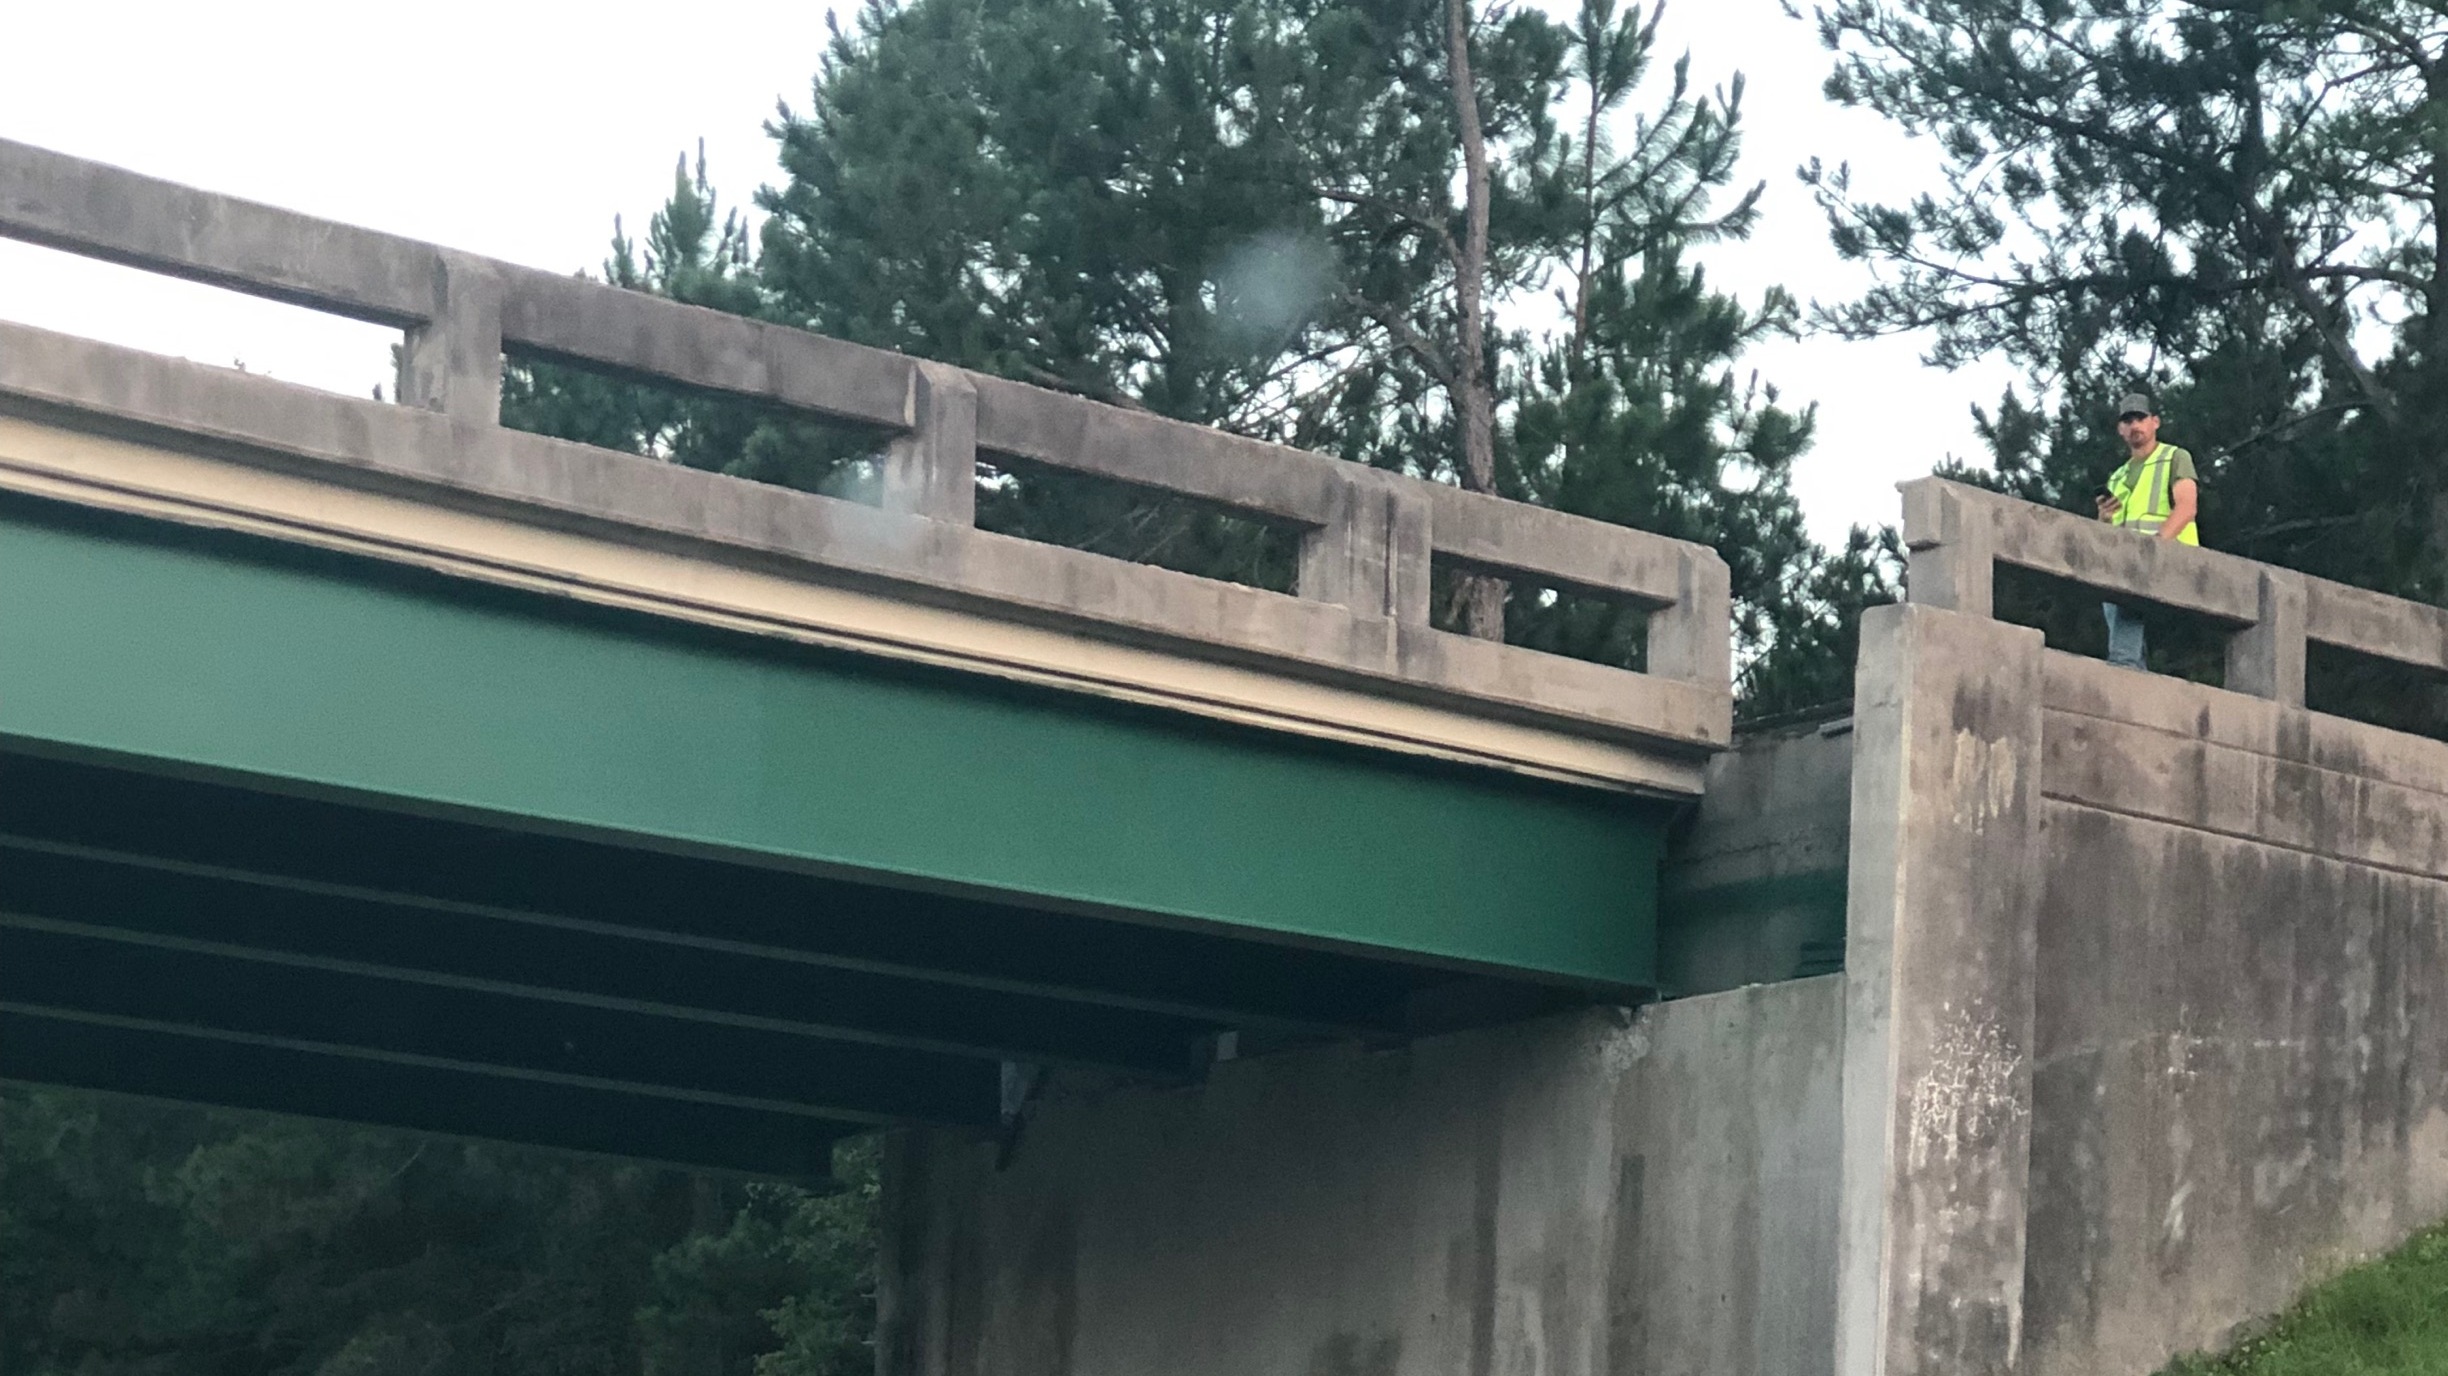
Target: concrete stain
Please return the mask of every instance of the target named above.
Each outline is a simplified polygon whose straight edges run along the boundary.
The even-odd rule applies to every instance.
[[[1628,1027],[1609,1027],[1600,1032],[1596,1053],[1602,1073],[1611,1080],[1630,1075],[1650,1054],[1652,1043],[1651,1021],[1648,1008],[1635,1013]]]
[[[1909,1158],[1915,1171],[1927,1168],[1934,1160],[1957,1161],[1962,1153],[1997,1141],[2010,1127],[2028,1115],[2029,1107],[2015,1085],[2024,1060],[2021,1049],[2011,1044],[1995,1017],[1946,1004],[1930,1046],[1931,1064],[1912,1087],[1908,1110]]]
[[[2015,810],[2020,761],[2014,740],[1985,738],[1970,729],[1957,729],[1948,774],[1953,803],[1953,819],[1957,826],[1977,831]]]
[[[1503,1160],[1502,1123],[1499,1115],[1487,1114],[1483,1123],[1474,1166],[1474,1191],[1469,1284],[1469,1311],[1472,1317],[1469,1376],[1493,1376],[1498,1282],[1499,1209]]]
[[[1604,1372],[1629,1374],[1641,1370],[1640,1362],[1648,1350],[1648,1297],[1651,1281],[1641,1263],[1647,1159],[1640,1153],[1628,1153],[1620,1159],[1614,1198],[1609,1212],[1612,1234],[1607,1247],[1605,1356]]]

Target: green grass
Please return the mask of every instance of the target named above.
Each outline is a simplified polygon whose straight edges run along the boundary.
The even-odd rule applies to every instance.
[[[2317,1288],[2265,1330],[2225,1355],[2188,1357],[2165,1369],[2161,1376],[2448,1376],[2448,1224],[2420,1233],[2394,1253],[2348,1271]]]

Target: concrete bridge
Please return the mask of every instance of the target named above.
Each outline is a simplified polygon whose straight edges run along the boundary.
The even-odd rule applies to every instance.
[[[2448,672],[2448,614],[1929,480],[1905,489],[1912,603],[1868,616],[1851,718],[1733,738],[1724,567],[1706,550],[0,143],[0,234],[400,328],[397,404],[340,397],[20,326],[0,325],[0,1076],[773,1173],[819,1174],[837,1136],[889,1124],[879,1369],[894,1376],[1483,1376],[1487,1373],[2140,1373],[2280,1306],[2303,1283],[2448,1211],[2448,747],[2306,709],[2311,647]],[[502,428],[504,351],[763,402],[879,432],[877,505],[786,491]],[[1001,454],[1202,501],[1299,532],[1294,596],[978,531],[975,464]],[[2223,687],[2111,670],[1990,617],[2000,565],[2154,601],[2232,632]],[[1437,564],[1621,597],[1650,609],[1645,673],[1439,633],[1427,614]]]
[[[1595,995],[1632,1000],[1655,986],[1657,867],[1666,821],[1730,733],[1725,569],[1713,552],[852,345],[219,197],[18,145],[0,143],[0,233],[404,329],[399,405],[342,397],[12,325],[0,341],[0,1022],[9,1074],[771,1171],[817,1170],[835,1135],[879,1122],[996,1123],[1006,1063],[1094,1066],[1176,1081],[1239,1039],[1386,1039]],[[883,431],[881,509],[505,430],[497,423],[504,349],[762,401]],[[1297,598],[972,529],[977,456],[1012,455],[1210,502],[1300,528]],[[1650,607],[1649,673],[1637,675],[1431,630],[1428,576],[1435,560],[1608,591]]]

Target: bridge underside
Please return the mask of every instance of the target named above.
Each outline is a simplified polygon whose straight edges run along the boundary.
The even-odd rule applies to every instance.
[[[0,1075],[768,1173],[820,1174],[834,1138],[882,1122],[996,1126],[1010,1094],[1008,1064],[1090,1067],[1157,1082],[1196,1075],[1226,1031],[1247,1042],[1397,1037],[1592,996],[1634,997],[1652,981],[1659,810],[1622,797],[1181,720],[1177,716],[651,619],[268,540],[0,497]]]
[[[1087,1066],[1159,1082],[1191,1074],[1213,1034],[1392,1037],[1434,1012],[1423,992],[1456,992],[1453,975],[1398,963],[1002,905],[19,753],[0,755],[0,1052],[12,1077],[786,1174],[820,1172],[832,1138],[884,1120],[991,1126],[998,1120],[1001,1061]]]

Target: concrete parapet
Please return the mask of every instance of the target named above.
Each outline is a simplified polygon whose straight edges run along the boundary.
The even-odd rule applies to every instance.
[[[774,402],[829,418],[898,430],[912,428],[916,361],[898,354],[585,280],[504,263],[495,265],[504,287],[503,343],[526,353],[628,377]]]
[[[1431,507],[1414,487],[1390,482],[1356,483],[1342,489],[1331,520],[1305,534],[1296,584],[1301,596],[1338,605],[1362,615],[1381,616],[1412,625],[1430,623],[1432,566]]]
[[[2115,594],[2141,597],[2236,625],[2250,624],[2258,615],[2257,566],[2251,561],[2197,547],[2143,538],[2084,517],[1930,477],[1898,485],[1904,496],[1905,538],[1915,572],[1933,565],[1954,569],[1939,605],[1984,616],[1990,611],[1986,583],[1994,564],[2002,563],[2046,573]],[[1911,600],[1930,602],[1920,589]]]
[[[1834,1156],[1840,1005],[1836,980],[1823,978],[1655,1006],[1636,1015],[1597,1011],[1378,1051],[1344,1047],[1220,1064],[1196,1089],[1101,1091],[1062,1082],[1034,1109],[1000,1169],[997,1146],[941,1132],[904,1135],[887,1152],[878,1368],[888,1376],[1447,1376],[1468,1372],[1593,1376],[1635,1372],[1824,1374],[1833,1306]]]
[[[2305,633],[2317,641],[2383,659],[2434,669],[2448,667],[2448,608],[2429,606],[2326,580],[2305,578]]]
[[[1214,718],[1618,789],[1686,796],[1699,788],[1701,753],[1725,740],[1724,698],[1699,685],[1557,658],[1330,605],[367,400],[349,398],[23,327],[0,324],[0,416],[21,415],[38,428],[0,457],[0,487],[339,548],[696,620],[1147,703]],[[103,441],[94,430],[138,438],[136,447]]]
[[[2307,648],[2306,579],[2301,573],[2268,567],[2259,572],[2258,613],[2254,623],[2231,636],[2228,647],[2225,682],[2228,689],[2294,706],[2304,705]]]
[[[1676,562],[1676,596],[1652,612],[1648,625],[1646,666],[1651,674],[1679,681],[1696,683],[1730,694],[1732,681],[1731,641],[1725,630],[1731,619],[1729,570],[1711,550],[1685,553]]]
[[[911,375],[908,409],[913,428],[890,443],[881,464],[881,505],[886,511],[962,526],[975,524],[978,409],[976,389],[969,375],[961,370],[924,362]]]
[[[358,227],[307,220],[290,212],[112,168],[0,138],[0,235],[366,321],[405,328],[431,321],[444,309],[437,293],[440,251],[429,244]]]
[[[400,352],[396,394],[401,405],[438,412],[479,426],[499,424],[502,383],[502,282],[490,263],[463,254],[436,253],[435,316],[408,329]]]
[[[503,349],[643,380],[756,399],[884,431],[882,503],[889,511],[959,528],[973,523],[975,458],[1001,454],[1203,500],[1303,529],[1300,596],[1363,617],[1426,631],[1427,580],[1432,559],[1623,597],[1651,611],[1650,678],[1675,685],[1675,722],[1657,721],[1657,738],[1712,748],[1729,736],[1732,710],[1726,568],[1706,547],[1375,471],[1330,458],[779,326],[274,209],[0,140],[0,234],[405,329],[399,399],[477,428],[463,442],[495,449]],[[1700,730],[1691,733],[1682,699],[1697,700]],[[1623,701],[1650,701],[1656,694],[1628,690]]]
[[[1901,484],[1912,602],[1990,616],[1994,567],[2004,563],[2094,587],[2108,598],[2130,597],[2189,611],[2234,628],[2229,658],[2229,688],[2294,704],[2302,702],[2304,647],[2315,642],[2430,670],[2448,670],[2448,610],[2278,569],[2230,554],[2137,536],[2089,519],[1934,477]]]
[[[1995,523],[1992,510],[1974,489],[1933,479],[1902,484],[1909,596],[1916,603],[1984,617],[1992,614],[1994,597]]]

